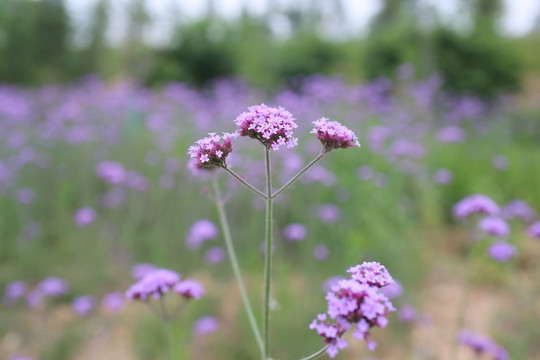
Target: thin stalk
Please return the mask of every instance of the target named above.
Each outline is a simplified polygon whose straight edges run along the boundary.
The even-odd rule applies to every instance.
[[[263,315],[263,326],[264,348],[264,359],[270,359],[270,293],[271,285],[272,263],[272,233],[273,211],[272,183],[271,178],[270,150],[266,147],[265,152],[266,175],[267,193],[266,220],[266,231],[265,242],[266,246],[265,257],[264,280],[264,292]]]
[[[263,198],[267,200],[267,197],[264,193],[257,189],[242,178],[236,173],[234,171],[227,167],[222,168],[226,171],[238,181],[247,188],[251,191]]]
[[[160,295],[160,306],[167,335],[167,339],[169,356],[169,360],[173,360],[174,358],[173,354],[174,354],[171,328],[170,319],[164,297],[163,293],[161,297]]]
[[[311,360],[316,359],[324,355],[325,354],[328,347],[328,345],[327,345],[315,353],[306,357],[305,357],[299,360]]]
[[[275,198],[282,192],[291,185],[301,176],[314,165],[324,156],[327,152],[323,149],[319,155],[315,158],[301,170],[292,178],[285,184],[272,195],[271,194],[271,198]]]
[[[212,178],[213,187],[215,195],[215,202],[218,212],[221,227],[223,231],[226,246],[229,258],[231,262],[234,274],[238,284],[245,309],[249,320],[250,325],[262,355],[264,355],[264,350],[263,341],[247,294],[241,272],[235,252],[229,227],[224,208],[224,204],[222,200],[216,176],[214,175]]]
[[[458,344],[455,338],[456,332],[463,328],[465,324],[466,316],[467,318],[468,303],[472,274],[471,270],[472,264],[473,251],[475,247],[475,242],[469,247],[466,257],[464,280],[464,286],[463,293],[460,304],[459,311],[455,327],[455,330],[452,335],[452,340],[450,354],[450,360],[457,360]]]

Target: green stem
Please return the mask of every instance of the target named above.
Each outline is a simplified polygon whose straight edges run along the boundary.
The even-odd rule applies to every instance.
[[[316,359],[322,356],[326,353],[328,346],[329,345],[327,345],[315,353],[304,358],[300,359],[301,360],[311,360]]]
[[[224,167],[222,168],[226,171],[238,181],[247,188],[251,191],[265,199],[267,199],[267,196],[259,190],[257,189],[246,181],[235,172],[229,168],[228,167]]]
[[[328,152],[323,149],[319,155],[308,164],[301,170],[292,178],[285,184],[272,195],[271,196],[272,199],[275,198],[282,192],[291,185],[301,176],[314,165]]]
[[[169,360],[174,360],[174,356],[172,335],[171,325],[169,321],[166,321],[164,322],[167,335],[168,350]]]
[[[465,266],[465,276],[463,293],[460,304],[459,311],[455,327],[455,330],[452,334],[452,344],[450,354],[450,360],[456,360],[458,351],[457,350],[459,345],[455,338],[456,332],[465,327],[465,322],[467,315],[468,301],[469,297],[471,280],[472,274],[471,269],[472,263],[473,251],[475,247],[475,242],[470,245],[466,255]]]
[[[215,196],[215,201],[218,212],[220,223],[222,229],[229,258],[231,262],[234,274],[236,278],[244,305],[249,321],[251,327],[262,355],[264,355],[263,341],[258,327],[256,321],[244,284],[241,271],[238,262],[234,248],[231,234],[224,208],[224,205],[219,188],[216,176],[214,175],[212,179]]]
[[[273,211],[272,183],[271,178],[270,150],[266,147],[265,152],[266,175],[267,191],[266,222],[266,231],[265,242],[266,246],[265,255],[264,282],[264,293],[263,316],[264,358],[265,359],[269,359],[270,355],[270,294],[271,285],[272,263],[272,233]]]

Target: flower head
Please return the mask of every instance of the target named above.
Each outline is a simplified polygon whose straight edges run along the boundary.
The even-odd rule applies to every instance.
[[[85,296],[80,296],[75,298],[72,303],[72,307],[75,313],[80,316],[88,316],[94,307],[95,301],[94,297],[87,295],[83,295]]]
[[[487,217],[481,220],[478,224],[479,229],[488,234],[498,237],[506,237],[510,233],[510,229],[506,221],[502,220],[503,219],[497,217],[491,216],[492,217]]]
[[[203,316],[196,321],[193,326],[193,333],[197,335],[204,335],[212,333],[218,330],[219,324],[218,319],[212,316]]]
[[[340,148],[346,148],[354,146],[361,147],[355,134],[349,129],[347,127],[336,121],[330,121],[326,118],[321,118],[321,119],[314,121],[315,128],[310,132],[315,134],[327,151]]]
[[[514,218],[519,218],[525,222],[529,222],[533,221],[537,213],[532,209],[528,203],[522,200],[511,200],[507,205],[502,208],[501,212],[504,219],[508,220]]]
[[[540,221],[533,223],[530,227],[529,225],[528,232],[529,236],[536,239],[540,239]]]
[[[24,296],[27,290],[27,287],[25,283],[21,281],[14,281],[7,284],[5,290],[3,299],[4,303],[8,306],[12,306],[18,299]]]
[[[173,287],[173,291],[183,296],[187,299],[199,299],[206,293],[204,288],[200,282],[192,279],[187,279],[178,283]]]
[[[491,199],[485,195],[479,194],[475,194],[463,199],[456,204],[453,209],[453,213],[455,217],[460,218],[465,218],[473,214],[480,213],[487,215],[495,215],[499,212],[499,208],[495,202]]]
[[[504,241],[496,241],[491,244],[488,249],[488,253],[490,257],[499,262],[505,262],[507,261],[516,255],[517,251],[516,247],[511,244]]]
[[[293,136],[293,129],[297,127],[296,120],[290,112],[281,107],[273,108],[263,104],[249,107],[249,111],[239,115],[235,121],[236,125],[240,127],[239,136],[248,136],[258,140],[267,147],[275,151],[279,150],[280,147],[284,145],[289,148],[291,148],[297,145],[298,139]]]
[[[331,358],[335,357],[339,350],[346,347],[347,343],[342,337],[348,329],[354,328],[353,337],[360,340],[365,340],[369,349],[373,351],[377,344],[370,338],[370,329],[375,326],[384,328],[388,322],[386,315],[395,309],[389,300],[382,292],[380,288],[393,282],[385,267],[375,262],[366,262],[348,270],[352,278],[338,281],[326,295],[328,306],[326,314],[319,314],[309,327],[314,330],[323,338],[323,342],[328,345],[327,352]]]
[[[80,227],[84,227],[92,223],[94,220],[96,216],[96,212],[93,208],[89,207],[83,207],[77,211],[74,217],[74,222]]]
[[[484,354],[491,356],[495,360],[506,360],[510,359],[509,355],[506,349],[496,343],[490,338],[486,336],[478,334],[466,329],[461,330],[458,336],[458,341],[463,345],[470,348],[477,354],[475,355],[481,356]]]
[[[148,273],[141,279],[127,290],[126,295],[127,298],[132,300],[137,299],[145,301],[151,296],[157,299],[174,287],[180,280],[180,275],[172,270],[164,269],[158,269]]]
[[[195,160],[195,167],[200,168],[211,169],[217,167],[226,167],[226,158],[232,150],[231,138],[235,138],[236,134],[224,133],[220,136],[215,133],[209,133],[209,136],[196,141],[188,150],[190,157]]]
[[[41,281],[37,286],[37,290],[42,294],[46,296],[55,297],[61,296],[67,292],[68,286],[67,282],[65,280],[55,277],[49,277]]]
[[[102,306],[108,310],[109,311],[114,313],[118,312],[123,308],[124,304],[124,297],[122,293],[118,292],[113,292],[105,295],[102,300]]]
[[[284,228],[283,233],[286,239],[290,241],[297,242],[301,241],[305,238],[307,231],[305,226],[301,224],[297,223],[293,223],[288,225]]]
[[[201,245],[204,241],[214,239],[218,234],[218,229],[216,225],[211,221],[207,219],[202,219],[197,221],[192,225],[186,238],[186,242],[187,246],[190,250],[197,250]]]

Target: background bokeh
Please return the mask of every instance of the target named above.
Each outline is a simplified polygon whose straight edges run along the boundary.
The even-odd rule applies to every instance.
[[[174,335],[181,350],[178,359],[254,359],[257,353],[223,247],[222,232],[195,227],[204,218],[217,225],[218,216],[209,194],[208,175],[191,169],[186,148],[209,132],[235,131],[234,119],[251,105],[283,106],[297,118],[299,147],[273,153],[276,186],[283,183],[319,152],[319,144],[311,132],[311,122],[324,116],[341,122],[358,134],[362,147],[331,152],[276,203],[273,332],[273,352],[276,359],[299,358],[319,349],[321,341],[307,326],[325,307],[324,292],[332,278],[346,275],[346,269],[365,260],[381,261],[404,288],[394,302],[398,310],[415,308],[413,321],[391,313],[389,328],[372,331],[380,346],[372,355],[360,341],[339,355],[346,359],[446,359],[456,335],[468,243],[481,237],[473,220],[458,222],[452,215],[452,205],[475,192],[488,195],[501,206],[512,230],[506,240],[518,248],[518,255],[506,263],[495,262],[485,251],[493,239],[482,239],[471,256],[474,262],[466,325],[497,340],[516,359],[540,358],[539,243],[525,234],[540,209],[540,5],[535,1],[478,0],[438,2],[417,0],[351,1],[125,1],[0,0],[0,287],[4,301],[0,309],[0,359],[27,356],[37,359],[167,359],[166,336],[158,319],[142,304],[128,303],[117,313],[101,301],[106,293],[124,292],[132,282],[131,267],[142,262],[173,270],[202,282],[209,294],[188,306],[174,323]],[[218,180],[230,198],[226,205],[239,258],[259,320],[262,289],[264,204],[222,172]],[[229,164],[261,189],[264,184],[263,148],[244,138],[235,140]],[[69,288],[58,297],[37,298],[40,282],[51,275],[66,280]],[[81,295],[92,295],[95,304],[89,315],[75,312],[71,302]],[[22,296],[12,297],[6,289],[15,280],[27,284]],[[523,200],[532,208],[528,216],[516,215],[514,200]],[[473,353],[463,348],[459,359],[472,359]],[[212,316],[211,322],[198,322],[204,316]]]

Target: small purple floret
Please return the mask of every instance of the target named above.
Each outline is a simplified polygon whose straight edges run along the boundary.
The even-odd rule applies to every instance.
[[[499,212],[499,208],[495,202],[490,198],[485,195],[479,194],[475,194],[463,199],[456,204],[453,209],[453,213],[456,218],[465,218],[471,215],[476,214],[495,215]]]
[[[488,249],[488,253],[490,257],[499,262],[506,262],[516,255],[517,251],[516,247],[511,244],[504,241],[496,241],[491,244]]]
[[[510,229],[506,221],[505,221],[500,218],[494,216],[490,216],[480,220],[478,224],[478,228],[485,233],[497,237],[505,237],[509,235]]]

